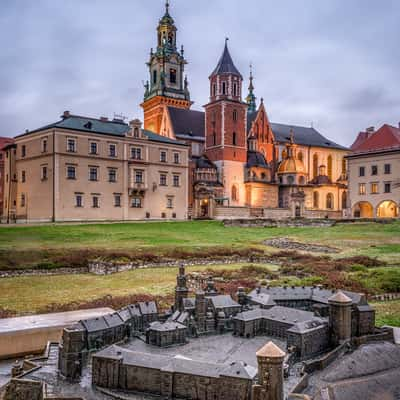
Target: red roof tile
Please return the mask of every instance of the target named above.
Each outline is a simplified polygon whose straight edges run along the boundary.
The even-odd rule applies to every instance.
[[[400,148],[400,129],[387,124],[384,124],[380,129],[370,136],[366,138],[367,134],[366,132],[361,132],[354,143],[351,148],[355,152],[367,152],[377,150]]]

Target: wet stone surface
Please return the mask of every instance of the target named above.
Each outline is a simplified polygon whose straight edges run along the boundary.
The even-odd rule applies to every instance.
[[[201,361],[227,364],[234,361],[243,361],[257,368],[256,352],[267,342],[271,340],[281,348],[286,351],[286,343],[278,339],[262,336],[251,339],[246,339],[232,336],[231,334],[223,334],[225,335],[205,336],[198,339],[192,339],[187,345],[168,348],[162,348],[150,346],[138,339],[121,346],[129,350],[143,352],[174,356],[179,355]],[[85,368],[84,373],[80,382],[72,384],[67,382],[57,374],[57,366],[58,350],[55,346],[50,353],[49,359],[43,362],[42,368],[26,376],[27,379],[44,380],[48,385],[48,395],[82,396],[87,400],[107,400],[113,397],[102,393],[91,387],[91,366],[90,364]],[[121,394],[121,398],[128,398],[132,400],[152,400],[156,397],[140,394]],[[291,375],[285,382],[285,393],[295,386],[300,378],[299,376]],[[0,375],[1,377],[2,368],[0,363]],[[11,367],[12,363],[7,364]],[[3,368],[5,372],[5,363]]]
[[[330,253],[339,253],[341,250],[333,247],[314,244],[309,244],[293,241],[287,238],[277,238],[270,240],[264,241],[264,244],[268,246],[286,250],[293,250],[310,252],[323,253],[329,254]]]

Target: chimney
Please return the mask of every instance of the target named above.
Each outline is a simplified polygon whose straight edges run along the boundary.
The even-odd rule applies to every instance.
[[[71,116],[70,111],[64,111],[64,112],[62,116],[63,119],[69,118]]]
[[[104,122],[108,122],[109,119],[106,117],[102,116],[101,118],[100,116],[100,121]]]
[[[375,127],[374,126],[370,126],[372,127],[368,127],[366,130],[367,136],[367,138],[371,136],[375,131]]]

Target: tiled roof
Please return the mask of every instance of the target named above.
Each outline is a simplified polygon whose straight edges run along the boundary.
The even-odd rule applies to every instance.
[[[329,140],[313,128],[309,127],[296,126],[277,123],[271,123],[271,128],[274,135],[276,141],[280,143],[286,143],[290,142],[290,132],[292,128],[294,132],[294,140],[296,144],[313,146],[317,147],[337,149],[344,150],[348,150],[347,148]]]
[[[172,107],[168,107],[168,111],[170,116],[171,122],[175,135],[181,136],[192,137],[197,137],[204,138],[205,134],[205,113],[201,111],[189,110]]]
[[[213,296],[207,297],[212,304],[215,309],[220,309],[227,308],[236,307],[240,308],[241,306],[235,301],[234,301],[230,295],[216,295],[218,296]]]
[[[94,133],[120,137],[125,137],[130,127],[130,126],[121,120],[115,119],[111,121],[105,121],[93,118],[80,116],[70,115],[70,116],[52,124],[47,125],[33,131],[28,132],[18,136],[21,137],[44,130],[56,128]],[[142,130],[143,134],[151,141],[153,141],[178,145],[184,145],[183,143],[178,141],[146,130]]]
[[[364,140],[362,140],[363,137],[358,136],[355,143],[352,146],[352,150],[356,153],[368,152],[378,150],[400,148],[400,129],[387,124],[384,124],[381,128],[371,135]]]
[[[231,56],[226,41],[223,53],[215,69],[212,73],[211,76],[222,74],[233,74],[242,77],[242,76],[234,64]]]
[[[157,321],[152,323],[151,323],[148,329],[149,330],[163,332],[168,332],[178,330],[186,329],[186,326],[178,322],[168,321],[164,322],[164,323]]]
[[[139,304],[140,310],[142,315],[157,314],[158,312],[156,303],[154,301],[150,301],[148,302],[139,302]]]
[[[265,159],[265,158],[262,153],[255,151],[248,151],[247,154],[247,161],[246,168],[255,167],[269,168],[268,164]]]

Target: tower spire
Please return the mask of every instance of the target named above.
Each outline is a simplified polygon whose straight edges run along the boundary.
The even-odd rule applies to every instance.
[[[248,105],[248,112],[251,113],[256,111],[257,107],[256,102],[256,98],[254,94],[253,73],[253,66],[251,62],[250,64],[250,74],[249,81],[250,81],[248,90],[249,90],[248,96],[246,97],[246,101]]]
[[[166,14],[169,14],[169,10],[170,4],[169,0],[166,0],[166,5],[165,3],[166,10]]]

